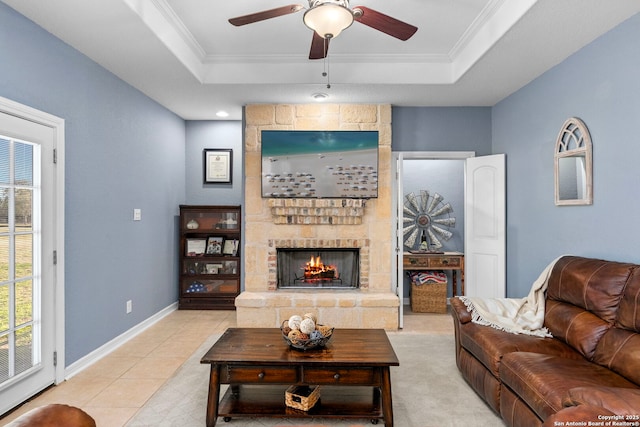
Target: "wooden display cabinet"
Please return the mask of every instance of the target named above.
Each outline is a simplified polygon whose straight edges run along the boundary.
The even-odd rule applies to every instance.
[[[240,292],[240,276],[241,206],[203,206],[181,205],[180,209],[179,282],[179,309],[235,309],[235,298]]]

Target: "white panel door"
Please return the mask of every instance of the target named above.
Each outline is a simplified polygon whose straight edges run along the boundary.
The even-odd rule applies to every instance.
[[[505,154],[494,155],[470,158],[466,160],[465,204],[465,281],[466,295],[487,298],[501,298],[506,297],[506,208],[505,181]]]

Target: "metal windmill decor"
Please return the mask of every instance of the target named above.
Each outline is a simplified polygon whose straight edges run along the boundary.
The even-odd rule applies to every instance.
[[[418,197],[412,192],[405,195],[405,200],[403,210],[403,229],[404,245],[413,251],[426,252],[436,252],[443,247],[441,239],[446,241],[450,239],[453,233],[447,229],[455,227],[456,218],[452,216],[453,209],[449,203],[443,203],[443,198],[440,194],[436,193],[432,195],[426,190],[421,190]]]

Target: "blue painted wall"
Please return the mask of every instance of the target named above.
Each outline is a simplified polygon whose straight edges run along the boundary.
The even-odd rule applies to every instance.
[[[186,203],[196,205],[241,205],[243,200],[243,148],[242,121],[186,121],[186,165]],[[203,184],[203,152],[204,148],[223,149],[233,149],[233,175],[231,184]]]
[[[392,146],[392,151],[476,151],[476,156],[492,154],[491,108],[487,107],[392,107],[392,133],[393,137]]]
[[[0,95],[65,119],[66,123],[66,224],[65,246],[66,250],[66,365],[74,362],[177,300],[177,271],[176,250],[178,205],[185,200],[185,125],[184,121],[4,4],[0,2],[0,51],[2,55],[0,70]],[[132,222],[134,208],[142,208],[142,222]],[[125,315],[125,301],[133,300],[133,313]]]
[[[519,297],[527,294],[533,281],[547,264],[561,254],[571,254],[640,263],[640,255],[637,249],[640,238],[640,224],[637,219],[640,211],[640,170],[638,163],[640,152],[636,128],[640,114],[640,15],[636,15],[581,50],[493,108],[493,153],[507,153],[507,282],[508,296]],[[572,115],[584,119],[593,139],[594,185],[594,204],[590,206],[554,206],[553,157],[555,140],[564,121]]]

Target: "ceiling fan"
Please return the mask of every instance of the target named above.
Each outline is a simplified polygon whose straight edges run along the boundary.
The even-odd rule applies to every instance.
[[[408,40],[419,28],[364,6],[357,6],[350,9],[349,0],[308,0],[309,8],[304,12],[303,21],[310,29],[314,30],[310,52],[309,59],[321,59],[326,57],[328,53],[329,40],[338,36],[341,32],[352,24],[354,20],[377,30],[404,41]],[[229,19],[230,23],[235,26],[240,26],[298,12],[306,8],[300,4],[293,4]]]

